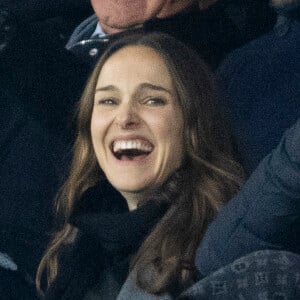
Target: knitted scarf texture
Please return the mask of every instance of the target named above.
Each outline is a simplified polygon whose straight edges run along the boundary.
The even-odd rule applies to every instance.
[[[74,243],[62,251],[59,261],[58,275],[48,290],[45,299],[50,300],[58,299],[65,300],[82,299],[88,290],[95,286],[103,268],[110,268],[114,275],[116,280],[122,285],[127,278],[130,258],[135,254],[147,235],[164,214],[168,208],[168,204],[150,200],[133,211],[129,211],[125,199],[107,183],[100,186],[92,187],[85,192],[73,212],[70,219],[71,224],[79,229],[78,234]]]

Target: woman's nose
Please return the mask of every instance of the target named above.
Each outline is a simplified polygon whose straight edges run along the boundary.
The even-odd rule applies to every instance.
[[[140,118],[138,112],[136,108],[133,104],[123,104],[122,106],[121,104],[117,112],[116,118],[115,118],[117,125],[124,129],[129,129],[134,128],[139,126],[140,122]]]

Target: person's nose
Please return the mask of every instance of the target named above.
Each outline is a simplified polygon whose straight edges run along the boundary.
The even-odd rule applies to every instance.
[[[118,126],[123,129],[133,129],[139,126],[140,122],[140,117],[137,109],[135,105],[131,103],[125,103],[120,105],[115,119]]]

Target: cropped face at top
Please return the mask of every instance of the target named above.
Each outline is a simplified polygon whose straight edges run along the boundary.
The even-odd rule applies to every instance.
[[[162,57],[153,49],[143,46],[127,46],[114,53],[104,64],[98,78],[94,100],[94,104],[91,121],[91,133],[93,146],[99,165],[109,181],[126,199],[130,208],[134,208],[139,200],[146,197],[163,184],[170,175],[181,166],[183,158],[183,119],[181,110],[177,101],[172,79]]]
[[[196,0],[117,0],[91,0],[91,3],[95,12],[98,17],[104,31],[108,33],[113,33],[128,29],[131,26],[144,23],[146,21],[153,18],[165,18],[175,14],[190,6]]]

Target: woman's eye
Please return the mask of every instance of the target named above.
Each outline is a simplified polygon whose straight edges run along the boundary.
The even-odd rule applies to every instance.
[[[116,100],[111,98],[106,98],[108,99],[101,99],[97,101],[97,104],[100,105],[114,105],[116,104]]]
[[[166,104],[166,100],[162,98],[156,97],[152,98],[149,98],[145,100],[145,104],[153,106],[165,105]]]

